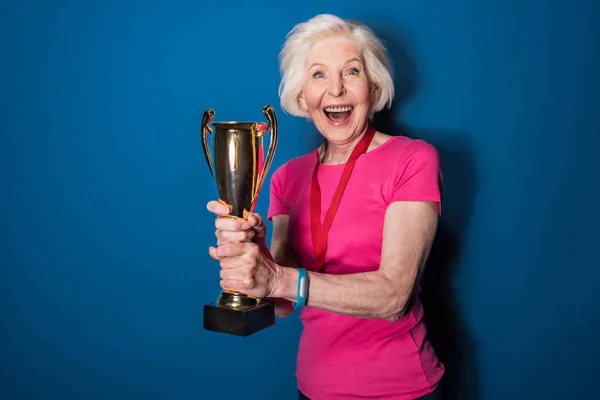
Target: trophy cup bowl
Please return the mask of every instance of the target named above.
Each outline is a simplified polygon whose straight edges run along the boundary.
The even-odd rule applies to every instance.
[[[201,124],[201,136],[204,154],[212,177],[216,183],[220,203],[228,207],[230,211],[228,218],[247,219],[248,214],[254,211],[260,191],[273,159],[278,140],[278,129],[275,111],[269,104],[261,109],[269,123],[232,121],[224,122],[213,122],[214,110],[208,108],[204,113]],[[247,336],[273,325],[275,321],[274,303],[270,300],[257,298],[241,293],[222,290],[217,300],[204,306],[204,330],[243,336]],[[266,158],[264,156],[264,136],[271,131],[270,142]],[[212,153],[208,138],[210,133],[213,137]]]

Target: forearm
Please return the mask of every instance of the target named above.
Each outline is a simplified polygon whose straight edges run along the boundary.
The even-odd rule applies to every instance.
[[[288,299],[272,297],[270,300],[274,302],[275,308],[275,313],[277,317],[283,318],[289,316],[293,311],[293,307],[291,301],[287,300]],[[265,241],[263,240],[258,243],[262,252],[266,256],[272,261],[276,262],[267,245]]]
[[[406,276],[406,281],[400,284],[393,282],[380,271],[342,275],[333,275],[309,272],[309,290],[307,302],[309,306],[340,314],[363,318],[382,319],[390,321],[397,320],[402,314],[412,292],[415,274]],[[297,293],[298,271],[292,268],[281,267],[281,278],[276,297],[284,298],[291,301],[297,301]]]

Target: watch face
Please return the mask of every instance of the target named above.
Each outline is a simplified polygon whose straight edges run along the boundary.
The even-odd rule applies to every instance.
[[[300,296],[305,297],[306,297],[307,287],[307,278],[304,276],[300,278],[299,286],[299,290]]]

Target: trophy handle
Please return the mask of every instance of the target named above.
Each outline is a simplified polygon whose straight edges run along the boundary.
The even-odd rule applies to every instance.
[[[213,134],[212,129],[209,125],[211,122],[215,114],[215,111],[209,108],[204,113],[202,118],[201,127],[201,136],[204,154],[210,171],[211,176],[212,176],[214,180],[213,165],[208,144],[208,133]]]
[[[262,129],[258,128],[264,126],[264,124],[255,124],[254,133],[259,138],[271,131],[270,145],[268,151],[261,174],[257,183],[255,192],[252,197],[254,201],[258,195],[272,162],[277,145],[278,137],[278,125],[276,115],[273,107],[269,105],[265,105],[262,110],[268,122],[267,126]]]

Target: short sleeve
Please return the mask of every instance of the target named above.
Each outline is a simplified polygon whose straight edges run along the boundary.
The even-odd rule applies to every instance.
[[[281,214],[288,214],[288,209],[283,195],[284,191],[284,177],[285,173],[283,167],[279,167],[273,174],[270,184],[269,204],[268,208],[267,217],[269,221],[272,221],[272,217]]]
[[[407,156],[404,163],[395,175],[392,190],[391,201],[425,201],[438,202],[438,211],[441,212],[442,192],[442,176],[439,153],[433,145],[421,140],[415,140],[406,147]]]

